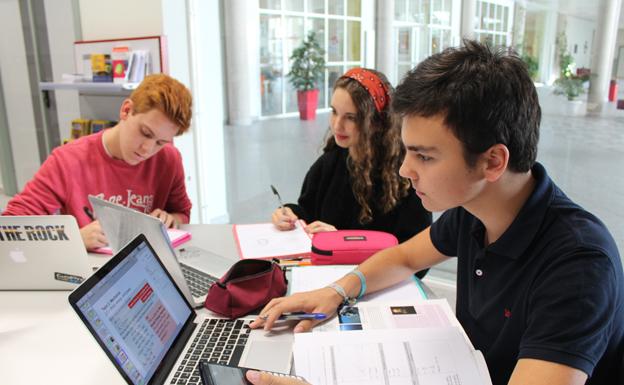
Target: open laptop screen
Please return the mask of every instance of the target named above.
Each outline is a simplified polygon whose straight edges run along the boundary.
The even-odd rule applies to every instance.
[[[99,277],[99,281],[80,294],[74,306],[109,355],[133,384],[147,384],[191,316],[192,310],[159,261],[142,234],[122,250],[115,258],[121,258],[111,270],[96,273]]]

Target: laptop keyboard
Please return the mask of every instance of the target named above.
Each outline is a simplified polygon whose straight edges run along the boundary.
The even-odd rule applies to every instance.
[[[235,363],[239,362],[250,332],[248,325],[251,321],[245,320],[207,319],[200,326],[199,331],[186,352],[176,371],[170,384],[201,385],[201,381],[198,364],[201,361],[206,361],[223,364]]]
[[[193,296],[196,297],[201,297],[206,295],[211,285],[219,279],[206,273],[191,267],[182,263],[180,263],[181,270]]]

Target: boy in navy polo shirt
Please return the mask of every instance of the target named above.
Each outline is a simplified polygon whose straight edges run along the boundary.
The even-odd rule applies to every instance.
[[[270,328],[281,312],[298,311],[333,313],[344,299],[379,290],[401,281],[413,273],[456,256],[458,260],[457,285],[457,316],[475,347],[483,352],[494,384],[616,384],[624,351],[624,281],[621,261],[614,241],[601,221],[574,203],[556,186],[536,159],[541,114],[536,91],[524,64],[516,55],[501,51],[495,52],[477,42],[464,40],[464,47],[448,49],[425,60],[409,73],[396,90],[392,107],[402,118],[402,140],[407,152],[400,173],[409,180],[429,211],[446,211],[432,226],[400,245],[378,253],[330,287],[273,300],[251,326]],[[295,384],[250,372],[247,377],[257,384]],[[302,320],[295,328],[295,332],[309,330],[315,323]]]

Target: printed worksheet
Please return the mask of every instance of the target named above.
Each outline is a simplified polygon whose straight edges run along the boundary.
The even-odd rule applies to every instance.
[[[296,374],[304,377],[308,382],[318,385],[411,385],[415,384],[446,385],[476,385],[491,384],[489,377],[482,369],[485,365],[482,355],[467,344],[461,331],[455,327],[440,327],[436,328],[398,329],[343,332],[301,333],[295,335],[294,352]]]

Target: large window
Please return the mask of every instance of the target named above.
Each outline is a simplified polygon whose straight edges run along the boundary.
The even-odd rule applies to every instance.
[[[475,36],[477,40],[496,46],[502,45],[507,46],[511,45],[512,26],[513,14],[513,8],[514,2],[511,0],[492,0],[482,1],[478,0],[476,4],[476,15]]]
[[[403,77],[405,73],[425,58],[452,45],[451,30],[452,13],[460,10],[453,10],[453,0],[395,0],[395,18],[394,25],[395,46],[397,50],[397,82]]]
[[[260,8],[260,48],[261,116],[283,115],[297,112],[296,92],[290,84],[286,76],[289,71],[289,58],[292,52],[303,40],[309,31],[315,31],[319,42],[326,52],[326,69],[319,87],[319,108],[327,108],[333,84],[337,78],[349,68],[361,66],[363,62],[361,0],[259,0]]]

